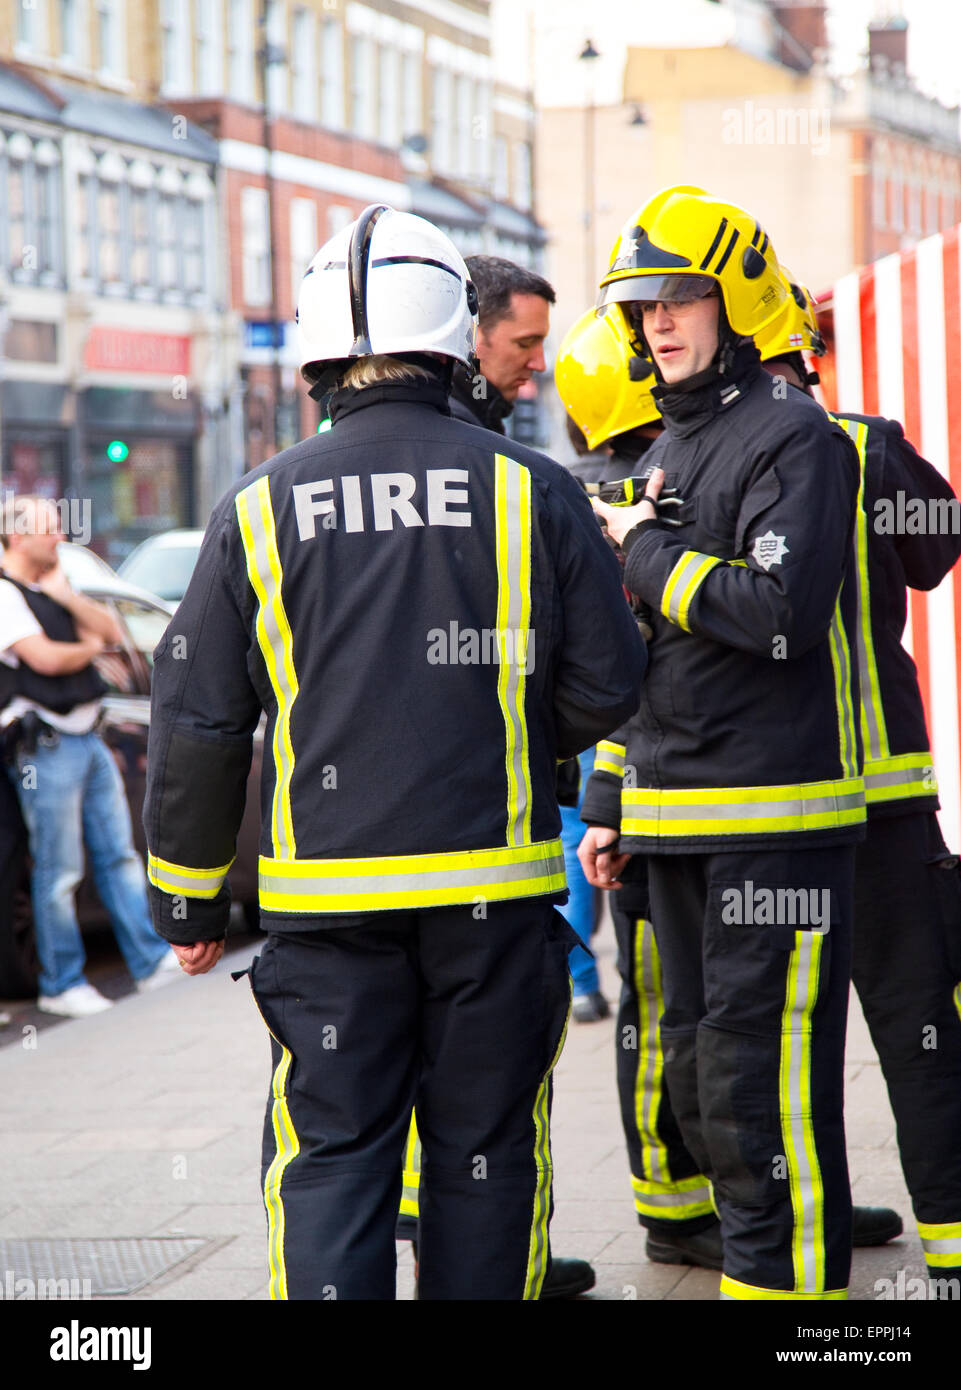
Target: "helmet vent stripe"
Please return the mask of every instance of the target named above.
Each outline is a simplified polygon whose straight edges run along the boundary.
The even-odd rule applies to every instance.
[[[388,265],[401,264],[413,264],[428,265],[443,270],[460,281],[460,277],[457,270],[441,261],[427,257],[412,255],[398,255],[387,257],[379,258],[371,262],[371,268],[377,268]]]
[[[740,233],[738,229],[734,228],[732,235],[722,256],[715,267],[714,273],[719,275],[723,270],[728,260],[736,242],[739,239]]]
[[[726,216],[721,221],[709,250],[704,257],[699,268],[702,270],[706,268],[713,257],[722,239],[728,224]]]

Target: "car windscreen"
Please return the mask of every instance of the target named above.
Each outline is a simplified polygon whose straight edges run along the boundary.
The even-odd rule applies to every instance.
[[[133,557],[122,567],[122,578],[168,601],[179,602],[185,592],[196,563],[199,547],[193,545],[180,547],[174,546],[152,547]]]
[[[170,616],[165,612],[130,599],[115,599],[116,607],[133,644],[146,660],[148,667],[152,669],[152,655],[170,620]]]

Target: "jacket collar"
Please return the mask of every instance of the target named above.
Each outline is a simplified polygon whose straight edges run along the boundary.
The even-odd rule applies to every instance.
[[[669,386],[656,386],[652,393],[661,411],[667,430],[676,437],[685,437],[694,433],[716,416],[733,405],[744,396],[761,373],[760,354],[751,340],[741,344],[734,353],[730,371],[722,375],[716,363],[682,382]]]
[[[477,400],[474,394],[474,379],[459,363],[454,370],[451,396],[462,406],[484,427],[503,434],[502,421],[512,413],[514,407],[489,380],[485,378],[485,396]]]
[[[365,388],[348,387],[335,391],[329,401],[328,412],[332,422],[367,407],[383,404],[410,403],[432,407],[444,414],[451,414],[445,383],[438,381],[429,381],[386,382]]]

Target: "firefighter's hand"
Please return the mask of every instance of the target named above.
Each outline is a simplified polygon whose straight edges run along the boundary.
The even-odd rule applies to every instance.
[[[654,504],[660,493],[666,477],[662,469],[655,468],[646,483],[645,492],[645,500],[630,507],[608,505],[595,496],[590,499],[595,512],[606,525],[609,534],[619,546],[630,530],[642,522],[657,519],[657,512]]]
[[[618,877],[631,855],[617,852],[618,838],[616,832],[606,827],[590,826],[587,830],[578,848],[577,855],[588,882],[593,886],[607,890],[622,887]]]
[[[172,948],[179,960],[184,973],[193,976],[209,972],[222,957],[225,947],[225,940],[216,941],[198,942],[188,946],[173,944]]]

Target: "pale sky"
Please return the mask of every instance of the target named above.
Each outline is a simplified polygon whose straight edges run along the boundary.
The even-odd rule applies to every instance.
[[[858,54],[866,51],[868,22],[872,19],[903,15],[908,21],[908,67],[920,87],[950,104],[957,104],[961,98],[961,4],[956,0],[829,0],[831,36],[838,50],[836,64],[840,70],[849,70],[856,65]]]

